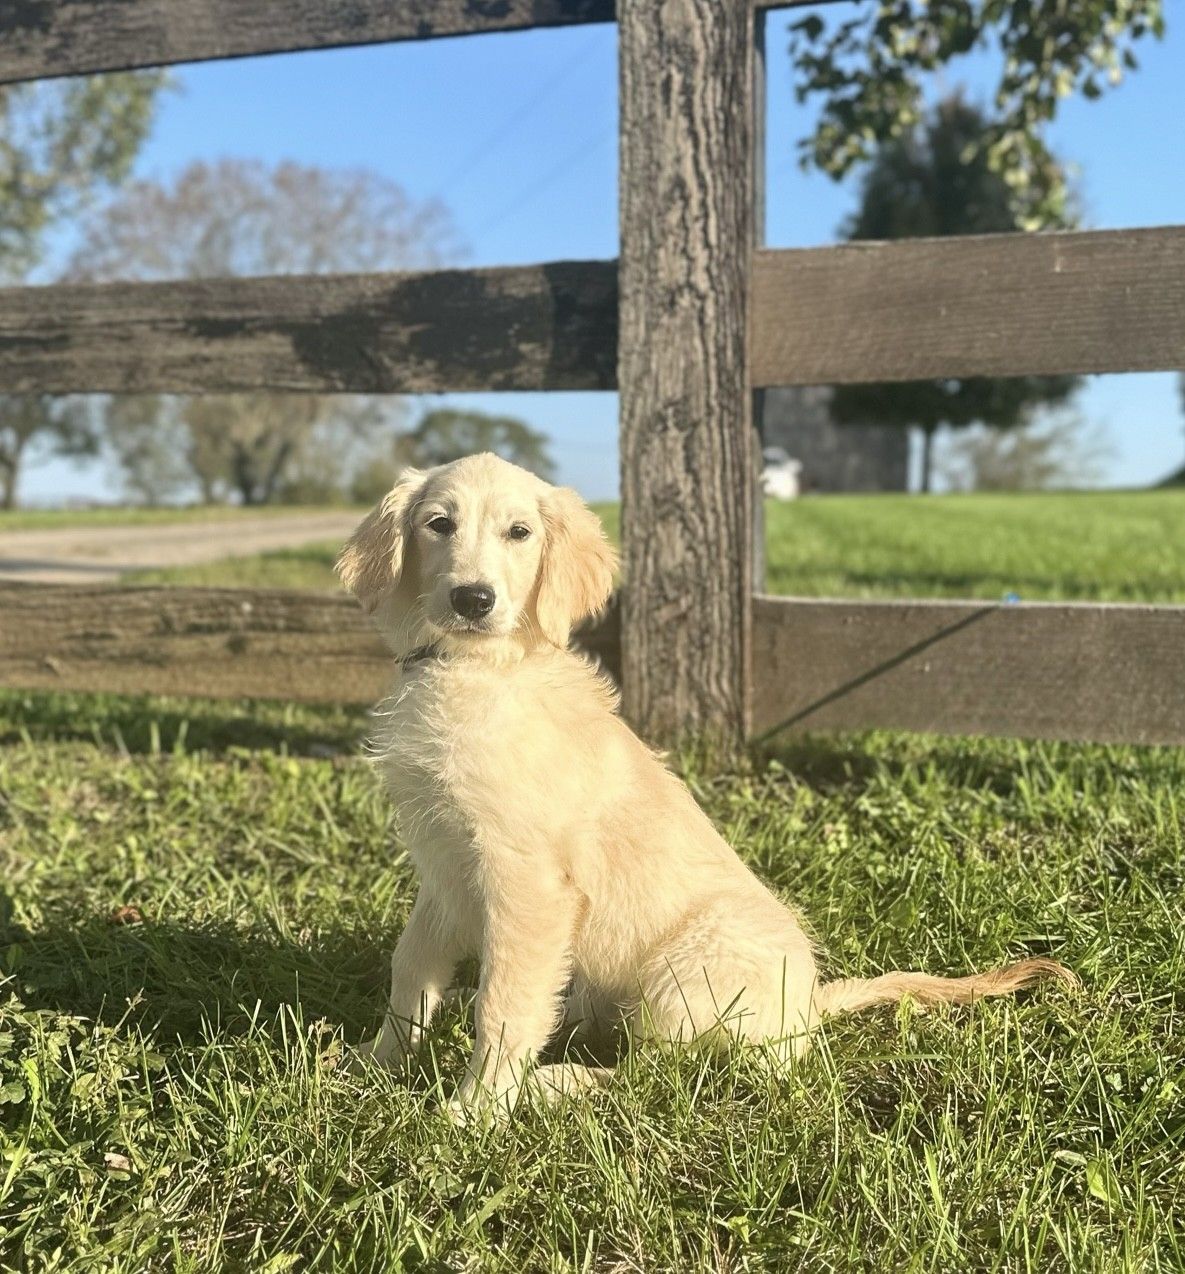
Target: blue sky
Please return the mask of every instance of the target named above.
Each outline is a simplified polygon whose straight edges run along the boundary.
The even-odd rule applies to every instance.
[[[188,66],[176,71],[178,90],[165,98],[156,127],[138,162],[138,176],[166,178],[194,159],[229,155],[342,167],[370,167],[399,182],[415,197],[439,196],[450,208],[467,248],[465,263],[477,266],[617,255],[616,28],[605,25],[307,53]],[[1185,222],[1185,28],[1171,23],[1166,39],[1140,47],[1141,69],[1099,102],[1068,101],[1051,134],[1056,151],[1075,167],[1088,226],[1109,228]],[[790,15],[776,12],[768,17],[767,240],[771,246],[811,246],[835,241],[836,228],[853,204],[856,187],[799,171],[793,141],[809,129],[811,115],[794,103],[786,45]],[[1093,377],[1080,401],[1086,416],[1104,425],[1113,450],[1108,485],[1150,482],[1185,459],[1185,427],[1172,374]],[[449,395],[448,401],[518,414],[550,432],[562,477],[592,498],[613,496],[618,485],[614,394]],[[27,499],[43,501],[69,494],[115,494],[107,474],[58,461],[30,469],[23,488]],[[967,82],[974,98],[985,74],[982,58],[964,75],[952,67],[944,86]]]

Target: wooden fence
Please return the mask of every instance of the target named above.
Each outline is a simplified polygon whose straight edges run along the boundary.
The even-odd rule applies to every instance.
[[[1139,742],[1185,742],[1185,607],[824,601],[763,597],[755,408],[763,387],[938,377],[1168,370],[1185,366],[1185,228],[854,244],[801,251],[761,250],[762,0],[331,0],[39,0],[0,8],[0,83],[270,52],[615,20],[620,30],[621,260],[426,273],[26,288],[0,291],[0,392],[413,392],[480,389],[620,389],[624,588],[619,607],[584,638],[620,673],[628,714],[650,738],[706,728],[737,737],[786,729],[881,727]],[[0,586],[0,685],[367,702],[381,692],[390,665],[351,602],[327,595],[274,591],[22,587]]]

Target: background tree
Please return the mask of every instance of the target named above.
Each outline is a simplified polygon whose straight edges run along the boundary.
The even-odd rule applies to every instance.
[[[400,437],[396,446],[396,460],[402,466],[428,467],[444,464],[476,452],[489,451],[548,480],[554,480],[555,467],[548,450],[548,437],[517,418],[450,409],[437,409],[424,415],[414,429]]]
[[[8,511],[16,507],[20,473],[31,452],[79,457],[96,454],[98,447],[98,440],[84,405],[79,399],[34,395],[0,394],[0,507]]]
[[[907,135],[923,119],[924,75],[943,70],[967,56],[989,54],[1000,69],[994,95],[993,118],[970,144],[975,154],[1004,181],[1017,226],[1033,230],[1065,219],[1068,194],[1065,175],[1046,143],[1044,133],[1062,98],[1078,93],[1095,99],[1137,65],[1133,46],[1149,35],[1164,35],[1164,0],[903,0],[880,0],[875,4],[847,7],[825,17],[813,13],[790,25],[790,49],[798,102],[815,102],[820,110],[814,132],[799,143],[801,162],[841,179],[888,141]]]
[[[163,81],[159,73],[90,77],[86,79],[0,87],[0,283],[24,282],[44,261],[48,233],[59,221],[78,214],[105,189],[124,180],[151,126],[156,98]],[[0,501],[6,509],[15,506],[21,469],[30,454],[86,454],[94,450],[95,441],[87,414],[78,402],[11,394],[0,396]]]
[[[849,240],[882,239],[1016,231],[1019,227],[1007,183],[989,164],[985,151],[976,145],[987,127],[982,113],[956,95],[941,102],[923,124],[885,144],[874,155],[863,182],[858,210],[841,230]],[[1028,421],[1039,407],[1065,402],[1080,384],[1079,377],[1029,377],[971,378],[836,387],[831,406],[833,418],[842,423],[869,423],[917,427],[922,432],[922,491],[930,491],[934,435],[939,428],[985,424],[1008,429]],[[1070,215],[1063,207],[1059,225]]]
[[[1005,431],[980,426],[964,431],[950,440],[938,462],[947,484],[956,491],[988,491],[1066,489],[1094,484],[1103,476],[1111,451],[1097,425],[1090,426],[1072,411]]]
[[[457,251],[450,220],[442,205],[414,203],[397,184],[366,171],[337,172],[285,162],[272,168],[258,161],[229,160],[192,164],[167,186],[143,181],[129,186],[89,225],[74,259],[73,277],[84,280],[197,278],[295,273],[346,272],[435,267]],[[128,434],[127,417],[157,419],[165,433],[178,430],[186,437],[181,452],[205,500],[233,494],[244,504],[261,504],[298,489],[295,477],[314,442],[335,431],[342,451],[392,425],[397,413],[390,400],[344,395],[280,395],[260,393],[168,398],[156,395],[132,410],[110,399],[102,414],[117,465],[147,464],[148,456],[117,441]]]
[[[0,87],[0,279],[17,282],[42,261],[46,234],[53,225],[78,214],[102,191],[124,181],[152,125],[158,93],[164,81],[161,72],[147,72]]]

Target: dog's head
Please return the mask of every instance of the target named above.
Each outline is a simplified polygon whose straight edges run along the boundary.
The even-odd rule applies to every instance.
[[[539,644],[566,645],[573,625],[602,609],[610,593],[615,560],[600,523],[574,491],[553,487],[526,471],[489,453],[468,457],[429,471],[405,470],[396,485],[363,522],[338,557],[337,571],[345,587],[357,597],[393,650],[401,654],[429,642],[470,650],[478,643],[511,640],[528,649]]]

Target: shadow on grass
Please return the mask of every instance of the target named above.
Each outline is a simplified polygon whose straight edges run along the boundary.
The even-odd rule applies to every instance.
[[[805,733],[784,738],[773,738],[752,748],[757,766],[776,761],[803,784],[824,793],[848,789],[855,795],[877,780],[899,784],[908,778],[920,779],[924,774],[938,773],[950,787],[967,787],[1005,797],[1013,796],[1027,775],[1023,754],[1007,741],[964,740],[914,735],[839,734],[835,735]]]
[[[0,691],[0,747],[25,740],[65,742],[76,741],[93,742],[133,754],[181,751],[224,751],[234,748],[282,750],[298,755],[330,755],[354,750],[367,731],[367,717],[363,709],[299,706],[273,702],[186,700],[143,697]]]
[[[9,923],[10,904],[0,895],[0,952],[5,952],[3,972],[13,976],[16,992],[27,1006],[91,1018],[109,1025],[126,1018],[156,1032],[161,1039],[195,1043],[209,1035],[207,1024],[220,1033],[245,1031],[254,1018],[269,1019],[281,1008],[299,1003],[307,1021],[320,1018],[344,1029],[347,1040],[355,1042],[377,1027],[384,1003],[391,935],[342,930],[286,936],[264,928],[240,928],[225,921],[112,923],[104,918],[66,916],[34,933]]]
[[[235,1035],[275,1018],[280,1009],[299,1005],[305,1022],[320,1020],[341,1031],[350,1046],[376,1033],[386,1004],[389,957],[396,935],[342,930],[286,936],[264,928],[241,929],[225,921],[186,923],[147,920],[128,924],[93,917],[67,918],[33,933],[11,923],[11,901],[0,892],[0,979],[11,974],[17,995],[28,1008],[85,1017],[109,1026],[130,1021],[154,1033],[162,1043],[200,1044],[212,1034]],[[541,1059],[610,1066],[619,1061],[628,1043],[621,1031],[607,1030],[579,1038],[561,1028]],[[457,986],[473,987],[479,974],[475,961],[466,961],[458,969]]]

